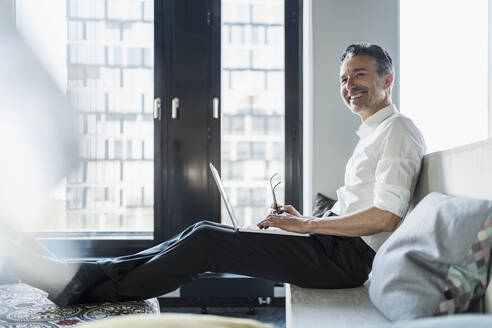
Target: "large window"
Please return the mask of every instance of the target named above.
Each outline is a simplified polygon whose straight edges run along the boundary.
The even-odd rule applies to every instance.
[[[38,229],[57,237],[72,238],[153,239],[154,223],[153,207],[154,195],[153,158],[154,154],[153,89],[154,74],[153,69],[154,12],[152,0],[58,0],[47,3],[34,0],[17,0],[16,5],[18,28],[42,60],[71,101],[77,112],[80,140],[79,151],[80,165],[56,189],[51,196],[43,220]]]
[[[423,132],[427,145],[428,153],[488,138],[488,0],[465,1],[461,0],[401,0],[400,5],[401,107],[401,112],[411,118]]]

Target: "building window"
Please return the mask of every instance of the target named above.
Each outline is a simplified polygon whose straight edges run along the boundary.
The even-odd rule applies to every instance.
[[[251,157],[251,143],[249,142],[238,142],[237,147],[237,159],[239,160],[243,160],[250,159]]]

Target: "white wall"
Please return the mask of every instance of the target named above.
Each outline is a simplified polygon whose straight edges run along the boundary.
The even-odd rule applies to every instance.
[[[388,51],[392,57],[395,66],[396,82],[393,91],[393,102],[399,106],[399,0],[306,0],[304,19],[311,17],[312,36],[309,35],[309,28],[305,29],[305,61],[311,61],[311,70],[309,63],[305,69],[305,97],[312,95],[312,110],[309,101],[305,101],[305,137],[306,141],[312,140],[312,153],[305,147],[305,162],[304,205],[305,214],[310,214],[310,195],[314,198],[316,192],[321,192],[330,197],[336,198],[336,189],[343,185],[345,165],[359,139],[355,133],[361,122],[359,117],[353,114],[343,103],[339,94],[339,59],[341,54],[349,44],[362,41],[378,44]],[[306,168],[308,162],[312,163]]]

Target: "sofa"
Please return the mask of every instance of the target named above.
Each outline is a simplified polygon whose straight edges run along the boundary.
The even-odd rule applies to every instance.
[[[492,139],[487,140],[428,154],[424,157],[420,174],[407,216],[421,199],[430,193],[434,191],[456,196],[487,199],[492,199]],[[325,326],[336,327],[350,327],[379,326],[390,321],[382,313],[378,311],[370,301],[369,294],[370,278],[362,287],[347,289],[308,289],[286,284],[286,328],[305,328]],[[477,312],[492,313],[492,288],[490,283],[484,296],[472,309]],[[489,282],[491,276],[489,267]]]

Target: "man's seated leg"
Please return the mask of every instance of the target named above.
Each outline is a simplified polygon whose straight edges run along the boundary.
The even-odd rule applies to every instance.
[[[360,238],[338,237],[315,235],[308,237],[239,232],[230,227],[214,223],[201,223],[180,240],[173,243],[131,270],[122,273],[120,269],[126,266],[125,261],[108,261],[101,264],[111,279],[93,288],[87,296],[87,301],[113,301],[135,299],[144,299],[165,294],[192,280],[199,273],[210,271],[220,273],[233,273],[292,283],[305,287],[322,288],[346,288],[360,285],[365,281],[370,270],[374,253]]]
[[[336,288],[351,287],[362,284],[369,273],[374,253],[360,238],[337,237],[317,235],[306,237],[240,232],[231,227],[212,222],[202,221],[188,228],[170,240],[136,254],[111,259],[94,264],[82,264],[75,277],[62,292],[51,297],[58,305],[67,305],[84,302],[105,301],[120,301],[134,299],[144,299],[165,294],[192,280],[197,274],[209,271],[220,273],[234,273],[293,283],[304,287],[327,288]]]

